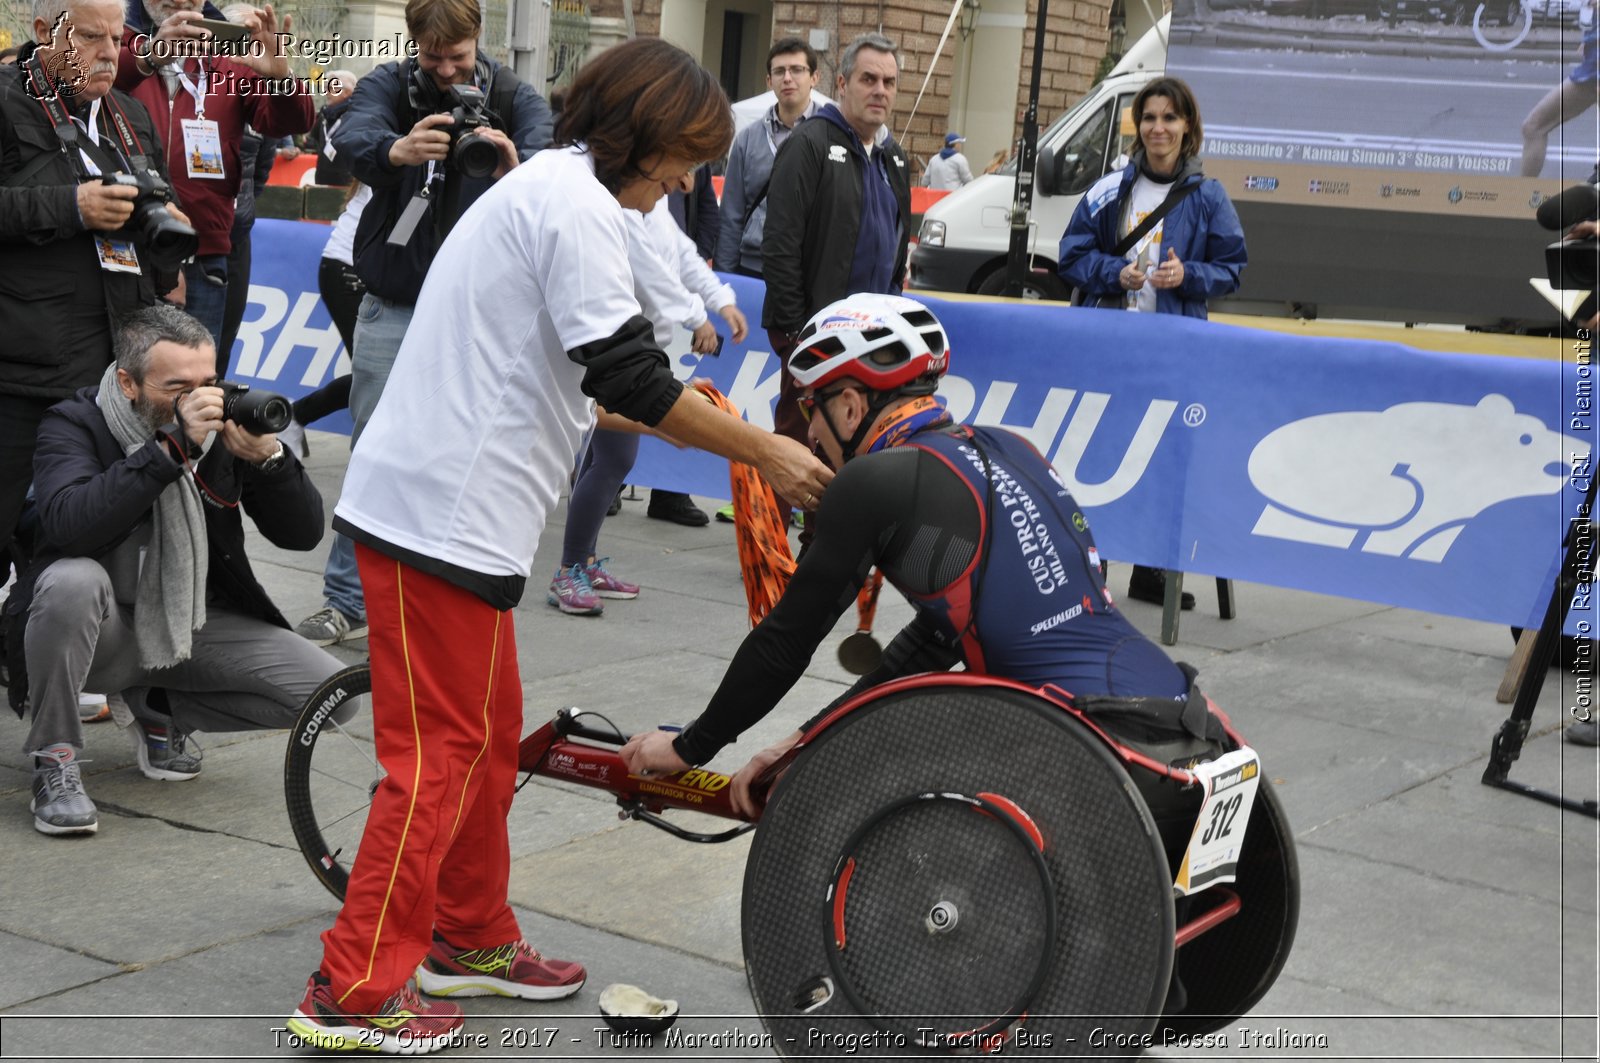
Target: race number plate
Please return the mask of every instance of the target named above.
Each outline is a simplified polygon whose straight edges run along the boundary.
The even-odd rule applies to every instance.
[[[1259,757],[1251,748],[1242,747],[1215,760],[1198,765],[1192,770],[1202,783],[1206,795],[1173,887],[1178,895],[1192,894],[1217,883],[1234,881],[1260,777]]]

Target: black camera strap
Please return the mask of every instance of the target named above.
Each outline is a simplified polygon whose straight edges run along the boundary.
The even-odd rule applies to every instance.
[[[60,94],[46,72],[36,49],[23,64],[28,78],[36,92],[32,93],[43,110],[75,171],[83,181],[94,179],[83,159],[85,154],[103,174],[134,171],[148,168],[142,145],[129,124],[120,106],[109,93],[105,99],[121,148],[115,159],[92,138],[80,137],[77,125],[64,105]],[[5,183],[12,186],[22,184],[49,163],[50,155],[40,155],[26,169]]]

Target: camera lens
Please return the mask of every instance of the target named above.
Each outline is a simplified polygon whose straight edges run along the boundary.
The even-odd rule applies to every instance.
[[[197,234],[193,228],[175,219],[161,202],[152,198],[139,200],[128,228],[139,234],[141,250],[146,251],[152,265],[163,270],[175,269],[185,260],[197,252],[199,243]]]
[[[468,131],[459,136],[452,150],[452,163],[466,177],[482,178],[491,176],[499,164],[500,154],[496,145],[475,131]]]
[[[224,399],[224,419],[233,421],[249,433],[256,435],[274,434],[281,431],[288,426],[292,418],[292,406],[285,397],[269,392],[241,389],[227,392]]]

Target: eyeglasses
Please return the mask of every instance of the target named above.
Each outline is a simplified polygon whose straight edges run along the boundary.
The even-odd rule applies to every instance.
[[[796,65],[792,66],[771,68],[770,75],[773,79],[781,80],[787,75],[797,80],[811,73],[811,67],[804,65]]]
[[[797,406],[802,417],[808,424],[811,420],[814,410],[832,398],[855,389],[848,387],[842,387],[829,392],[806,395],[796,397]]]

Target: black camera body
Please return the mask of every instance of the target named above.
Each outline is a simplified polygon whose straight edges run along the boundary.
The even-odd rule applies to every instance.
[[[1560,241],[1547,245],[1545,252],[1547,278],[1551,286],[1559,290],[1600,290],[1600,239],[1588,238],[1583,240]]]
[[[1547,245],[1545,252],[1547,279],[1550,285],[1557,290],[1594,292],[1600,289],[1600,240],[1589,238],[1578,240],[1563,240]],[[1588,182],[1572,186],[1539,204],[1536,217],[1540,226],[1553,231],[1564,232],[1580,222],[1600,219],[1600,186],[1592,179]]]
[[[457,84],[441,90],[426,71],[414,65],[408,93],[411,107],[420,114],[449,114],[452,124],[444,129],[452,137],[448,163],[465,177],[488,178],[500,164],[499,148],[479,131],[494,127],[485,92],[470,84]]]
[[[279,433],[290,424],[293,416],[292,404],[285,397],[271,392],[255,390],[248,385],[224,380],[216,383],[223,393],[223,420],[231,420],[253,436]]]
[[[197,252],[199,241],[195,229],[176,219],[167,208],[173,197],[171,188],[159,174],[146,169],[133,174],[111,174],[102,176],[102,184],[109,186],[131,187],[138,191],[130,218],[119,233],[132,239],[154,267],[164,270],[174,270]]]

